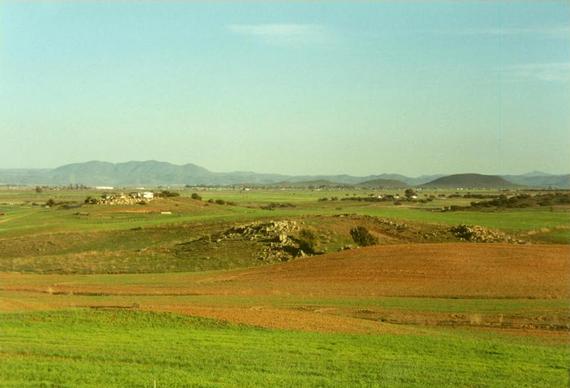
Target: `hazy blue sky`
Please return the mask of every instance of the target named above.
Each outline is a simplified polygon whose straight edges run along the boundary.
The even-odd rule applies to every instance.
[[[462,172],[515,173],[538,169],[550,172],[568,172],[570,164],[570,2],[494,2],[328,3],[201,3],[189,2],[0,2],[0,168],[47,167],[90,160],[122,161],[155,159],[177,163],[195,163],[216,171],[251,170],[259,172],[368,174],[386,172],[417,174]]]

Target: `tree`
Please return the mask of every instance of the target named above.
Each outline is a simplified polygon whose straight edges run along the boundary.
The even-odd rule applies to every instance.
[[[353,228],[349,231],[354,242],[360,246],[367,246],[374,245],[378,243],[378,239],[369,232],[366,228],[362,226],[355,227],[357,228]]]
[[[416,193],[413,189],[409,188],[407,189],[406,189],[404,193],[406,197],[406,198],[411,199],[414,195],[415,197]]]
[[[42,193],[43,190],[40,186],[36,186],[35,188],[35,192],[38,193]]]

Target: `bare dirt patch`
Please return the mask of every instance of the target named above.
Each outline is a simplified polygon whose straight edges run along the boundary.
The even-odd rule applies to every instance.
[[[446,297],[553,298],[570,298],[570,283],[567,278],[570,271],[570,246],[556,245],[529,245],[519,246],[503,244],[410,244],[368,247],[298,260],[284,264],[262,267],[220,276],[220,281],[225,276],[232,276],[232,281],[247,284],[265,284],[266,288],[287,290],[291,293],[301,293],[346,295]]]

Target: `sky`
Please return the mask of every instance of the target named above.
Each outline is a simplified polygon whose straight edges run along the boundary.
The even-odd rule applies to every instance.
[[[570,2],[363,2],[170,2],[4,1],[0,2],[0,168],[50,168],[69,163],[97,160],[120,162],[132,160],[159,160],[179,164],[194,163],[215,171],[248,171],[294,174],[340,174],[364,175],[393,172],[411,175],[471,172],[508,174],[537,170],[553,173],[570,172]]]

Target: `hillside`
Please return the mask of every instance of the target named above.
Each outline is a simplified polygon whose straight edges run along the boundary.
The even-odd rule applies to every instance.
[[[457,174],[441,177],[422,185],[422,187],[443,188],[496,188],[513,187],[517,185],[499,176],[493,175],[487,175],[471,173],[466,174]]]
[[[360,183],[357,185],[361,187],[378,188],[401,188],[408,187],[409,185],[401,181],[393,179],[385,179],[379,178],[378,179],[368,180]]]

